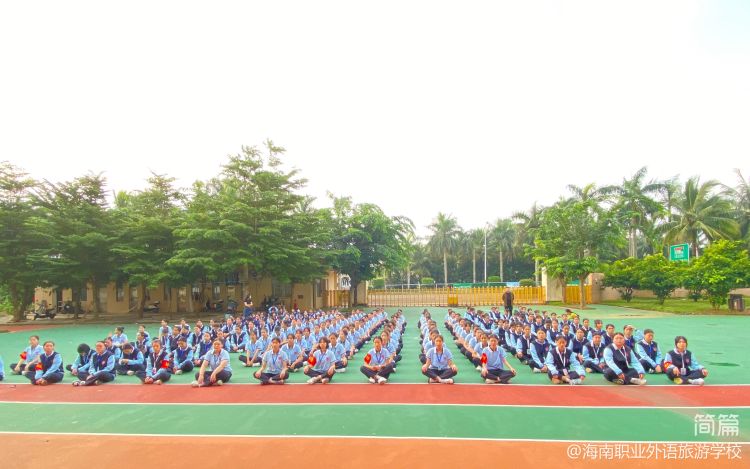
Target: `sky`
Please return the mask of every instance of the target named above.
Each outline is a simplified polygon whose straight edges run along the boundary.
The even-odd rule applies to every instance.
[[[422,237],[438,212],[453,214],[464,228],[476,228],[534,204],[550,204],[566,193],[567,184],[616,184],[646,165],[652,178],[699,176],[734,184],[734,167],[750,173],[750,1],[507,2],[381,1],[194,2],[186,1],[3,2],[0,6],[0,158],[22,167],[39,180],[64,181],[89,172],[104,172],[113,191],[142,189],[151,171],[176,177],[181,187],[216,175],[228,155],[238,153],[243,145],[259,145],[268,138],[286,148],[285,162],[310,180],[305,191],[327,206],[326,192],[380,205],[388,214],[410,216]]]

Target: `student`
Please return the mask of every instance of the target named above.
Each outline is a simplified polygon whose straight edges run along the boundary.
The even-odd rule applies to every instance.
[[[77,376],[78,372],[78,369],[85,365],[89,362],[93,352],[88,344],[83,343],[78,346],[77,351],[78,355],[75,360],[73,364],[70,364],[65,367],[73,376]]]
[[[43,346],[44,352],[39,356],[39,360],[35,367],[35,371],[29,371],[23,374],[31,381],[32,385],[39,385],[44,386],[62,381],[64,375],[64,371],[62,357],[54,350],[55,344],[51,341],[46,341]]]
[[[530,349],[532,348],[532,343],[534,339],[531,335],[531,326],[526,324],[523,328],[523,332],[521,336],[518,340],[516,344],[516,357],[523,363],[528,365],[531,361]]]
[[[309,384],[314,384],[318,383],[327,384],[331,381],[335,373],[335,355],[329,348],[329,339],[326,337],[321,337],[318,342],[318,349],[311,354],[308,360],[309,364],[304,367],[304,374],[310,377],[307,382]]]
[[[4,378],[4,364],[1,356],[0,359],[0,380],[1,382]]]
[[[368,381],[373,384],[385,384],[393,370],[393,363],[388,351],[384,350],[382,346],[382,339],[376,336],[373,340],[373,344],[374,348],[370,350],[364,358],[364,364],[359,370],[368,377]]]
[[[121,357],[118,361],[115,369],[117,374],[122,375],[127,375],[131,376],[145,369],[145,362],[143,354],[139,350],[135,349],[133,345],[129,343],[125,343],[122,347],[122,353]]]
[[[536,339],[531,344],[530,350],[531,359],[528,364],[534,373],[547,373],[548,369],[544,362],[550,349],[550,345],[546,338],[546,333],[544,329],[538,329],[536,333]]]
[[[643,368],[632,350],[624,344],[625,339],[623,333],[616,333],[612,339],[613,343],[606,347],[604,353],[604,358],[607,368],[604,372],[604,377],[609,381],[621,385],[626,384],[645,385],[646,381],[644,377],[645,372]]]
[[[39,356],[44,352],[43,348],[39,343],[39,335],[32,335],[29,339],[29,344],[20,355],[20,360],[16,363],[12,363],[10,367],[13,374],[19,375],[25,372],[35,371],[35,366],[38,361]]]
[[[110,352],[115,358],[115,363],[117,364],[122,354],[121,348],[113,346],[112,337],[108,337],[104,339],[105,349]]]
[[[625,341],[625,345],[626,345],[633,350],[635,350],[636,341],[634,335],[633,336],[634,330],[634,326],[630,325],[625,325],[623,332]]]
[[[188,346],[187,340],[183,337],[178,340],[178,347],[172,351],[171,357],[172,363],[172,372],[177,375],[180,375],[184,372],[191,372],[194,368],[194,363],[193,361],[194,353],[192,348]]]
[[[277,337],[271,340],[270,349],[263,353],[259,370],[252,375],[260,381],[262,385],[273,384],[283,384],[288,377],[288,362],[286,354],[280,351],[280,341]]]
[[[234,332],[230,336],[230,352],[241,352],[245,351],[246,344],[247,340],[247,334],[242,331],[242,327],[239,324],[234,327]]]
[[[588,343],[584,346],[583,355],[584,360],[583,364],[587,373],[604,373],[604,369],[606,368],[606,364],[604,360],[604,351],[606,347],[602,343],[602,336],[596,332],[592,337],[592,341]]]
[[[607,346],[611,345],[613,342],[615,332],[615,326],[612,324],[607,324],[605,329],[606,331],[602,338],[604,345]]]
[[[213,350],[202,357],[202,362],[200,370],[195,375],[196,380],[190,384],[194,387],[210,386],[215,385],[220,386],[229,381],[232,375],[229,353],[224,349],[222,340],[216,339],[213,343]],[[206,376],[206,372],[210,370],[210,375]]]
[[[258,340],[257,332],[254,329],[250,334],[250,339],[246,346],[246,351],[245,355],[241,355],[238,357],[245,367],[260,366],[264,352],[261,348],[261,344]]]
[[[124,333],[125,328],[121,326],[117,326],[115,330],[113,335],[111,337],[113,346],[120,348],[126,343],[128,342],[128,338]]]
[[[575,335],[568,343],[568,347],[574,354],[579,362],[580,363],[584,363],[584,348],[587,342],[584,335],[585,331],[582,329],[577,329]]]
[[[287,334],[287,341],[281,348],[282,353],[286,355],[289,371],[296,372],[304,366],[304,354],[301,347],[295,341],[293,334]]]
[[[146,357],[151,351],[150,346],[151,341],[147,332],[143,331],[139,331],[136,335],[136,341],[134,344],[135,349],[141,352],[142,356]],[[144,357],[144,364],[145,366],[145,359]]]
[[[160,385],[170,380],[172,375],[170,367],[169,352],[162,348],[161,342],[156,338],[152,343],[152,352],[147,356],[145,371],[139,371],[137,374],[138,378],[145,384],[153,384]]]
[[[686,337],[678,335],[675,339],[675,349],[667,353],[664,358],[664,370],[668,378],[677,384],[681,384],[704,385],[704,380],[708,375],[708,370],[703,367],[687,348],[688,343]]]
[[[209,353],[213,346],[213,342],[211,332],[204,332],[201,342],[199,342],[198,346],[194,352],[193,361],[194,367],[199,367],[202,363],[202,357]]]
[[[548,352],[545,361],[545,365],[548,370],[548,376],[553,384],[557,384],[566,383],[572,385],[577,385],[581,384],[585,378],[585,371],[581,365],[573,351],[567,348],[567,343],[566,339],[563,335],[559,335],[556,339],[556,346]]]
[[[480,359],[481,365],[481,376],[485,379],[485,383],[490,384],[508,384],[513,377],[516,376],[516,370],[508,363],[504,349],[499,346],[498,336],[492,334],[489,338],[489,345],[482,350],[482,354]]]
[[[97,341],[95,347],[95,352],[87,364],[78,369],[78,375],[79,381],[72,382],[73,386],[85,386],[98,385],[115,380],[115,366],[116,362],[114,354],[108,350],[103,341]]]
[[[657,343],[653,341],[654,333],[652,329],[645,329],[644,334],[644,338],[636,343],[635,351],[644,369],[649,373],[662,373],[662,355]]]
[[[346,355],[346,351],[345,346],[339,343],[335,333],[329,334],[330,349],[334,353],[335,363],[335,369],[336,373],[345,373],[348,361]]]
[[[453,376],[456,376],[458,370],[452,359],[452,354],[449,350],[444,348],[443,337],[439,334],[435,339],[435,346],[428,351],[426,355],[426,361],[422,368],[422,373],[428,377],[428,383],[454,384]]]

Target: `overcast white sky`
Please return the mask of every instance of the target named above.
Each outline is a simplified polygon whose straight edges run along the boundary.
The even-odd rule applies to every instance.
[[[734,183],[732,168],[750,169],[750,1],[502,2],[383,1],[379,2],[194,2],[182,0],[152,2],[3,2],[0,6],[0,157],[27,169],[35,177],[62,181],[90,171],[105,173],[113,190],[142,188],[150,170],[175,176],[183,187],[216,174],[226,155],[269,138],[287,148],[287,161],[311,180],[306,192],[323,200],[327,191],[378,204],[389,214],[411,216],[421,235],[438,211],[454,214],[466,229],[539,203],[550,204],[565,192],[566,184],[615,183],[647,164],[653,177],[699,175]]]

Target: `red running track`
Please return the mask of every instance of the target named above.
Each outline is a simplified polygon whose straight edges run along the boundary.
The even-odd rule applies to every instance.
[[[631,407],[636,406],[663,407],[750,407],[750,386],[663,386],[658,387],[604,386],[537,386],[393,384],[381,385],[362,385],[358,384],[262,386],[258,385],[227,385],[220,387],[194,389],[185,385],[105,385],[97,387],[76,388],[67,384],[43,386],[1,384],[0,389],[0,402],[130,403],[156,404],[163,403],[280,404],[288,403],[335,404],[462,404],[467,405]]]

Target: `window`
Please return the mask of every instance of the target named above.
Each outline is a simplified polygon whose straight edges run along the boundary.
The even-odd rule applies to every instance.
[[[289,283],[280,282],[275,279],[272,282],[272,296],[276,298],[290,298],[291,296],[292,285]]]
[[[124,301],[125,292],[124,291],[124,286],[121,282],[117,282],[116,287],[116,302],[120,302]],[[131,296],[132,298],[132,294],[134,289],[131,289]]]
[[[213,288],[213,295],[214,299],[219,299],[221,296],[221,285],[214,285]]]
[[[98,292],[99,302],[100,306],[105,310],[107,309],[107,302],[108,298],[107,287],[100,287]]]
[[[88,291],[87,287],[84,287],[79,290],[80,301],[84,302],[88,301],[88,294],[87,296]]]

